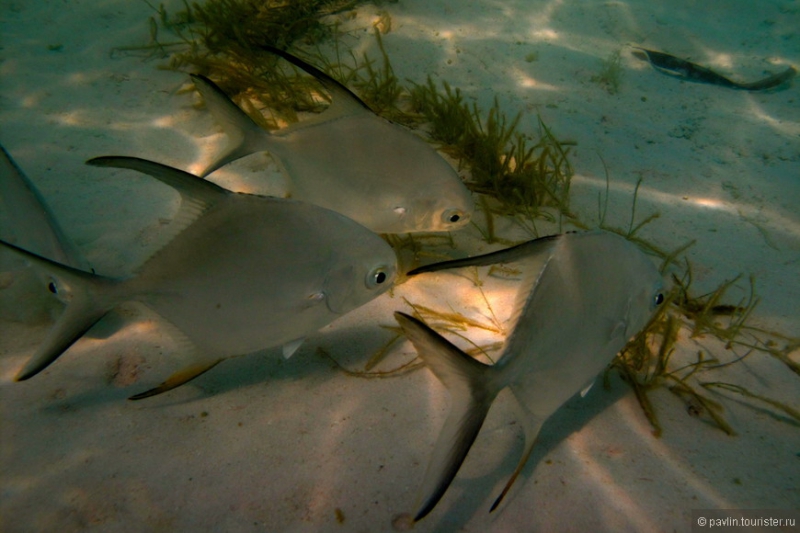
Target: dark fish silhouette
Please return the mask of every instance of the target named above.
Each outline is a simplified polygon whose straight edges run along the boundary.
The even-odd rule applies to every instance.
[[[649,61],[654,68],[662,73],[690,81],[717,85],[734,89],[753,91],[759,91],[775,88],[787,82],[796,75],[796,69],[790,67],[784,71],[750,83],[741,83],[733,81],[707,68],[665,53],[639,48],[640,52],[633,54],[641,59]]]

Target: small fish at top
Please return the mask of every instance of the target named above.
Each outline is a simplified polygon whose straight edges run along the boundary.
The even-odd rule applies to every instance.
[[[774,89],[790,81],[796,75],[796,71],[792,66],[783,71],[754,82],[746,83],[735,82],[717,73],[710,69],[665,53],[642,48],[638,48],[639,52],[633,54],[640,59],[649,61],[656,70],[665,74],[689,81],[711,84],[740,90],[755,91]]]
[[[224,153],[200,175],[206,176],[229,162],[259,151],[268,151],[290,179],[290,197],[319,205],[343,214],[378,233],[396,233],[455,230],[467,224],[474,210],[473,197],[453,168],[425,141],[407,130],[375,114],[349,89],[323,72],[287,52],[264,45],[266,50],[278,55],[315,77],[331,95],[332,103],[322,114],[272,133],[265,131],[232,102],[222,90],[207,78],[197,75],[191,76],[208,108],[229,136],[229,145]]]
[[[395,317],[425,363],[447,388],[451,396],[450,412],[438,439],[426,472],[421,493],[423,500],[414,519],[419,520],[431,512],[454,478],[476,437],[497,394],[508,386],[524,413],[525,449],[516,469],[490,510],[496,509],[529,458],[541,426],[561,405],[578,392],[586,392],[596,377],[633,336],[641,331],[664,299],[662,278],[650,260],[636,245],[613,233],[596,231],[547,237],[494,253],[430,265],[411,271],[410,275],[468,266],[481,266],[516,261],[525,274],[512,317],[514,326],[499,360],[490,366],[473,359],[418,319],[399,312]]]
[[[52,260],[83,270],[90,270],[89,263],[63,231],[41,194],[4,148],[0,145],[0,239]],[[2,317],[25,321],[34,321],[46,315],[48,305],[43,300],[39,306],[32,296],[40,291],[41,281],[36,275],[32,275],[25,262],[10,254],[3,254],[3,259],[0,263],[0,291],[0,304],[6,312],[0,313]],[[24,309],[9,304],[13,299],[25,298],[28,303]]]
[[[31,359],[18,375],[16,380],[26,380],[46,368],[114,307],[129,299],[142,302],[160,315],[184,349],[190,352],[193,365],[172,375],[158,387],[132,397],[136,400],[170,390],[212,368],[223,359],[281,345],[287,358],[303,339],[336,318],[374,299],[392,286],[396,269],[396,258],[392,249],[378,235],[338,213],[305,202],[234,193],[193,175],[154,162],[128,157],[100,157],[88,161],[89,165],[133,169],[156,178],[181,193],[181,203],[172,224],[175,237],[147,260],[129,279],[114,279],[93,274],[39,256],[3,241],[0,245],[30,261],[34,267],[50,275],[46,288],[67,306]]]

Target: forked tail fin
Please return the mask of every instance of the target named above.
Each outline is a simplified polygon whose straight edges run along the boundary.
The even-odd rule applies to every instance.
[[[47,288],[67,306],[32,357],[16,377],[17,381],[26,380],[40,372],[52,363],[110,310],[118,303],[116,287],[120,286],[120,281],[88,273],[44,258],[0,240],[0,245],[19,255],[50,276]]]
[[[448,389],[451,395],[450,413],[440,434],[426,472],[422,488],[423,502],[415,517],[415,521],[422,519],[434,508],[454,478],[479,432],[491,405],[500,389],[493,379],[495,372],[493,368],[477,361],[452,344],[421,321],[403,313],[396,312],[395,317],[425,363]]]
[[[200,176],[205,177],[226,164],[251,154],[265,149],[269,141],[269,134],[257,124],[243,111],[212,81],[204,76],[198,75],[191,75],[195,85],[202,96],[210,112],[223,128],[228,137],[228,144],[225,150]]]

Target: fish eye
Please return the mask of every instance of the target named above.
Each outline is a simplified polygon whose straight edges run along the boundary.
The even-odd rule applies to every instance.
[[[48,290],[53,294],[58,294],[58,290],[57,286],[54,281],[50,281],[47,286]]]
[[[654,298],[654,302],[655,306],[659,306],[663,303],[665,299],[663,293],[660,292],[656,294]]]
[[[455,209],[451,209],[446,211],[442,214],[442,222],[445,223],[453,224],[458,222],[464,218],[464,214],[461,210]]]
[[[367,288],[372,289],[381,286],[389,280],[389,273],[387,267],[379,267],[369,272],[366,279],[366,284]]]

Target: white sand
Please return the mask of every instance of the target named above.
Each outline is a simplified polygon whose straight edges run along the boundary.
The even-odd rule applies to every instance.
[[[447,393],[426,370],[393,379],[365,380],[346,376],[315,351],[321,345],[350,368],[359,368],[387,338],[392,310],[407,309],[401,297],[445,310],[448,305],[477,317],[485,313],[469,282],[447,273],[413,281],[312,337],[291,360],[283,361],[278,350],[228,361],[191,384],[157,398],[134,403],[124,399],[159,382],[179,355],[155,318],[133,308],[125,311],[133,321],[109,338],[84,339],[39,376],[20,384],[12,380],[48,327],[0,322],[0,484],[0,529],[11,531],[391,531],[393,517],[415,510],[417,490],[447,407]],[[607,223],[627,226],[634,183],[642,176],[638,216],[662,213],[642,234],[668,250],[694,238],[690,253],[700,291],[739,274],[755,274],[761,302],[755,317],[759,325],[796,335],[800,330],[798,267],[800,263],[799,111],[796,86],[771,94],[753,94],[670,79],[632,56],[629,44],[663,50],[749,81],[800,63],[800,8],[792,1],[558,2],[502,1],[430,2],[403,0],[386,6],[394,23],[384,42],[399,77],[423,82],[427,72],[460,88],[486,110],[496,96],[509,115],[523,110],[522,131],[537,132],[537,111],[560,139],[574,140],[574,208],[588,220],[596,218],[596,194],[604,187],[602,157],[613,181]],[[83,161],[97,155],[135,155],[196,171],[223,142],[210,116],[191,107],[194,97],[174,93],[189,77],[134,58],[110,59],[111,47],[145,42],[150,9],[143,1],[36,1],[0,1],[0,141],[42,191],[61,222],[100,273],[122,275],[159,246],[159,230],[172,213],[176,197],[150,178],[85,167]],[[689,531],[691,508],[800,508],[800,431],[774,412],[723,399],[728,420],[740,434],[732,438],[687,415],[684,403],[662,388],[651,395],[665,432],[656,440],[630,389],[615,378],[610,393],[596,386],[586,398],[572,400],[547,423],[533,457],[503,506],[491,516],[487,511],[518,460],[523,442],[508,398],[501,394],[459,475],[434,512],[414,529],[425,531]],[[724,378],[798,407],[798,378],[773,359],[758,354],[724,374]],[[612,96],[590,80],[611,52],[621,49],[625,73],[619,93]],[[265,158],[257,156],[215,176],[249,182]],[[346,39],[354,48],[374,51],[375,42],[366,29]],[[722,358],[731,357],[718,343],[701,338],[702,346]],[[354,24],[368,27],[375,8],[363,8]],[[696,341],[681,339],[681,356],[694,357]],[[405,343],[386,367],[412,357]],[[468,233],[458,238],[474,253],[478,241]],[[503,298],[496,281],[486,291]]]

